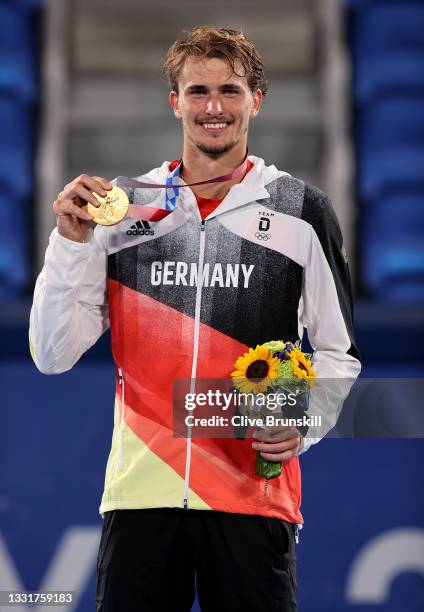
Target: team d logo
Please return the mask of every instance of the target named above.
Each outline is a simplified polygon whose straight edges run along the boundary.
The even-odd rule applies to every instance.
[[[261,217],[259,221],[259,224],[258,231],[264,232],[268,231],[268,230],[270,226],[270,219],[265,217]]]
[[[262,215],[259,219],[258,230],[255,234],[255,236],[258,240],[262,240],[266,241],[270,239],[271,235],[268,231],[270,228],[271,222],[269,218]]]

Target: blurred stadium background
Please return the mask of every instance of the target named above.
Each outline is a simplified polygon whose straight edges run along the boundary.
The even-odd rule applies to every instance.
[[[2,411],[0,433],[0,590],[74,589],[77,596],[72,611],[83,612],[94,609],[95,561],[101,520],[97,513],[112,427],[114,377],[107,334],[70,373],[52,378],[38,374],[29,357],[27,330],[34,280],[41,268],[48,237],[54,222],[50,206],[65,183],[82,172],[107,176],[133,176],[180,155],[181,129],[168,108],[166,85],[159,72],[168,45],[190,26],[210,23],[242,30],[254,41],[265,58],[271,94],[251,128],[250,151],[285,170],[319,186],[330,194],[342,227],[354,284],[356,334],[364,364],[363,377],[423,377],[424,363],[424,1],[403,0],[241,0],[208,2],[187,0],[0,0],[0,303]],[[424,458],[423,440],[328,440],[323,441],[302,457],[305,524],[298,549],[300,611],[424,611],[424,498],[419,468]]]

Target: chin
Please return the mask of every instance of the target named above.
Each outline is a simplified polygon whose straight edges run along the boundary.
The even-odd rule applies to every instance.
[[[226,153],[232,149],[236,144],[236,142],[212,145],[198,142],[196,144],[197,148],[208,156],[214,159],[218,158]]]

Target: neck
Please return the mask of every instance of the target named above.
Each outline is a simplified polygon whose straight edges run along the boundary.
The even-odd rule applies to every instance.
[[[182,175],[186,183],[192,183],[224,175],[232,171],[242,164],[246,153],[246,143],[244,142],[236,146],[216,159],[211,158],[206,154],[190,143],[188,147],[185,140],[183,154],[183,162]],[[242,180],[243,176],[239,176],[234,179],[220,183],[196,186],[191,188],[195,194],[208,198],[223,198],[228,192],[231,187]]]

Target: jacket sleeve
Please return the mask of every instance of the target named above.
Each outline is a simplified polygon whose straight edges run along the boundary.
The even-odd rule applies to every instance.
[[[76,363],[83,353],[89,349],[109,326],[106,286],[107,266],[107,251],[103,242],[106,238],[100,227],[95,229],[90,241],[86,243],[78,243],[62,237],[55,228],[51,235],[46,253],[44,266],[36,282],[33,303],[30,316],[29,340],[32,357],[38,369],[45,374],[61,373],[70,369]]]
[[[341,232],[335,212],[328,197],[315,187],[306,184],[302,217],[310,226],[309,250],[303,276],[300,322],[307,330],[310,343],[313,349],[312,366],[316,372],[318,380],[309,395],[309,414],[322,416],[322,425],[316,429],[317,437],[304,437],[302,444],[300,454],[317,442],[335,425],[342,405],[361,370],[360,354],[356,345],[354,334],[352,295],[349,269]]]

